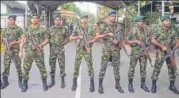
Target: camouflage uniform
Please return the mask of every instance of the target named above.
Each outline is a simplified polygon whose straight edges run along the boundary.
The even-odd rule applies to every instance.
[[[147,62],[147,58],[144,53],[144,51],[141,55],[137,55],[140,53],[138,53],[141,47],[136,44],[132,44],[134,45],[131,45],[131,51],[130,64],[128,72],[128,77],[129,79],[133,79],[134,77],[135,67],[137,64],[137,63],[139,59],[140,71],[141,79],[144,80],[145,80],[146,76],[146,70]],[[132,40],[139,40],[139,36],[141,37],[141,41],[146,44],[147,44],[150,38],[151,38],[150,34],[147,29],[148,28],[143,28],[139,29],[139,28],[135,26],[129,34],[129,38],[127,39]]]
[[[175,27],[176,31],[176,35],[178,42],[179,40],[179,24],[176,24]],[[177,56],[179,56],[179,46],[178,49],[176,51]]]
[[[144,46],[144,47],[140,45],[136,44],[132,44],[130,45],[131,47],[131,51],[130,64],[128,72],[128,80],[129,78],[128,90],[132,93],[134,92],[133,85],[133,81],[135,69],[136,66],[139,59],[140,70],[141,80],[141,88],[146,92],[150,92],[148,88],[145,84],[146,74],[147,59],[147,55],[143,52],[145,51],[140,49],[145,47],[148,48],[150,44],[151,37],[150,30],[147,26],[146,27],[144,23],[143,26],[144,27],[139,27],[136,25],[140,22],[143,22],[143,20],[145,16],[135,16],[134,19],[136,23],[136,24],[133,28],[129,34],[128,39],[129,41],[133,41],[137,40],[141,42]]]
[[[56,62],[56,58],[58,58],[59,65],[60,69],[60,76],[65,76],[65,60],[64,45],[66,44],[68,36],[67,29],[64,27],[60,27],[58,28],[54,26],[50,28],[49,36],[48,39],[49,37],[50,53],[50,57],[49,61],[51,69],[50,75],[53,76],[55,76]]]
[[[159,27],[155,29],[158,29],[153,31],[155,31],[153,35],[154,36],[158,37],[156,36],[160,37],[159,38],[157,41],[162,44],[167,44],[167,46],[172,37],[172,40],[174,40],[176,36],[175,34],[176,34],[173,28],[171,28],[168,32],[161,27],[163,26],[159,26]],[[156,58],[155,65],[153,70],[152,77],[150,77],[154,80],[158,80],[158,76],[160,73],[161,68],[163,64],[161,64],[162,59],[165,52],[164,53],[161,49],[157,48]],[[167,59],[166,63],[167,63],[168,68],[168,72],[169,78],[171,81],[175,81],[176,78],[175,73],[176,69],[174,66],[173,68],[170,62],[171,62],[171,59]]]
[[[115,79],[120,79],[119,71],[120,59],[120,49],[118,45],[117,46],[112,42],[113,38],[109,37],[105,37],[107,38],[103,38],[102,43],[102,50],[101,65],[99,76],[99,78],[104,78],[108,62],[108,61],[111,55],[112,59],[112,64],[114,72]],[[121,25],[117,23],[113,24],[115,25],[110,25],[109,23],[105,22],[101,24],[100,25],[100,32],[98,33],[103,34],[111,32],[115,34],[113,35],[117,35],[114,33],[117,33],[117,31],[122,31],[120,32],[124,31],[121,29],[123,29]]]
[[[36,64],[39,69],[41,76],[42,79],[46,79],[47,75],[46,69],[44,63],[44,54],[43,50],[41,50],[40,55],[40,56],[36,54],[37,53],[33,51],[32,48],[32,42],[30,38],[31,35],[37,44],[38,45],[39,45],[43,42],[42,41],[46,39],[46,33],[45,29],[39,26],[39,27],[35,29],[30,26],[30,27],[27,28],[24,35],[26,38],[26,40],[24,44],[25,53],[24,64],[23,69],[24,67],[24,80],[26,80],[26,82],[29,78],[29,72],[32,66],[33,60],[35,60]]]
[[[90,77],[94,77],[94,73],[92,59],[92,52],[89,52],[89,53],[86,51],[85,44],[84,40],[77,40],[77,48],[76,52],[75,65],[73,75],[74,78],[77,78],[79,74],[79,70],[82,58],[84,57],[84,59],[85,59],[88,66],[88,73]],[[88,28],[87,26],[87,29],[83,29],[81,26],[77,26],[74,31],[73,30],[72,36],[77,36],[81,35],[85,36],[87,40],[87,42],[92,38],[93,34],[92,35],[92,31],[89,26]],[[84,35],[83,33],[82,35],[82,32],[81,33],[80,29],[83,30]],[[87,47],[91,48],[93,47],[88,45]],[[84,37],[83,39],[85,39]]]
[[[13,45],[10,50],[11,50],[12,54],[12,56],[11,58],[9,52],[7,51],[5,51],[4,58],[4,68],[5,66],[4,71],[2,74],[3,77],[7,77],[9,76],[9,72],[11,60],[12,57],[14,62],[15,64],[15,68],[16,66],[18,76],[20,77],[22,76],[21,65],[21,61],[18,55],[19,53],[19,45],[17,44],[15,45]],[[8,42],[11,43],[13,41],[18,41],[21,37],[23,33],[23,30],[19,27],[16,25],[12,28],[13,27],[9,27],[5,29],[3,37],[7,38]]]
[[[151,91],[152,93],[156,93],[157,89],[157,87],[156,83],[158,79],[158,76],[160,73],[161,68],[164,62],[166,61],[166,62],[168,69],[169,80],[170,80],[169,90],[176,94],[179,94],[179,92],[176,88],[175,86],[176,74],[175,76],[176,70],[176,66],[172,65],[174,62],[172,61],[176,61],[173,59],[175,59],[175,55],[174,54],[174,58],[170,58],[170,56],[168,59],[168,55],[169,56],[173,55],[170,53],[174,51],[173,50],[176,45],[177,35],[175,27],[173,25],[169,25],[171,26],[167,29],[168,30],[164,29],[165,25],[158,25],[160,26],[156,28],[156,27],[153,29],[154,33],[153,32],[153,37],[159,44],[163,44],[161,45],[164,46],[168,49],[165,51],[163,51],[163,47],[162,47],[157,46],[156,49],[157,50],[156,55],[156,59],[152,75],[152,84]],[[162,24],[163,22],[164,24],[164,22],[168,24],[170,24],[170,19],[168,15],[165,15],[161,17]],[[167,55],[167,58],[166,57]]]
[[[87,23],[88,17],[88,15],[81,15],[81,20],[80,18],[81,24],[77,25],[72,34],[72,36],[77,36],[73,38],[79,38],[80,34],[81,35],[83,39],[79,39],[75,42],[77,42],[76,54],[74,70],[73,74],[73,78],[72,91],[75,91],[77,87],[77,78],[79,74],[79,70],[82,59],[84,57],[85,60],[87,64],[88,68],[88,74],[90,77],[90,85],[89,90],[90,92],[94,92],[95,88],[94,90],[94,74],[92,58],[92,43],[89,42],[91,41],[93,37],[93,33],[94,33],[92,28],[86,23],[82,22],[82,21],[86,21]],[[83,23],[87,25],[86,26],[84,29],[82,26]]]

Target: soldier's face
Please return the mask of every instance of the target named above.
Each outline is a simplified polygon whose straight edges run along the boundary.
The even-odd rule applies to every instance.
[[[61,23],[61,19],[59,18],[55,18],[55,25],[59,26]]]
[[[10,25],[14,25],[16,21],[12,18],[9,18],[8,24]]]
[[[138,23],[137,21],[137,25],[140,27],[141,27],[145,24],[144,23],[143,21],[139,21]]]
[[[114,14],[108,16],[109,21],[114,22],[115,22],[116,18],[116,15]]]
[[[87,24],[88,20],[87,18],[82,18],[81,21],[82,24]]]
[[[168,19],[165,20],[161,23],[165,26],[169,27],[170,25],[170,20]]]
[[[33,16],[31,20],[32,24],[38,24],[39,23],[39,19],[38,16]]]

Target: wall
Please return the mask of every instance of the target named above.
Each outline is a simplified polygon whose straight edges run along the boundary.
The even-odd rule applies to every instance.
[[[20,28],[24,29],[24,16],[22,15],[18,15],[16,19],[16,22],[17,26],[22,27]],[[8,15],[5,15],[5,14],[1,16],[1,28],[6,28],[8,25]]]

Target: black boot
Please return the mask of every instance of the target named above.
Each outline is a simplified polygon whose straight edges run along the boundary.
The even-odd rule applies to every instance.
[[[90,87],[89,91],[92,92],[94,92],[94,88],[95,90],[94,85],[94,78],[92,76],[90,79]]]
[[[179,92],[176,88],[175,86],[175,82],[174,81],[170,81],[169,91],[170,89],[173,93],[178,94],[179,94]]]
[[[48,89],[46,78],[42,80],[43,86],[43,90],[45,91],[49,90]]]
[[[50,88],[55,85],[55,76],[51,76],[51,82],[48,87]]]
[[[65,78],[64,80],[65,76],[62,76],[61,79],[61,88],[65,88]]]
[[[73,84],[71,89],[73,90],[71,91],[76,91],[77,83],[77,78],[73,78]]]
[[[102,86],[103,80],[103,78],[99,78],[99,87],[98,91],[101,95],[102,94],[104,93],[103,88],[103,84]]]
[[[20,75],[18,78],[18,83],[20,89],[22,85],[22,77]]]
[[[143,78],[141,81],[141,88],[146,92],[150,92],[148,88],[145,84],[145,80]]]
[[[132,94],[134,91],[133,86],[132,81],[133,83],[133,79],[129,79],[128,89]]]
[[[24,80],[22,80],[21,92],[26,92],[28,88],[27,80],[22,79]]]
[[[120,85],[120,80],[118,79],[116,79],[116,83],[115,87],[120,93],[124,93],[124,92]]]
[[[3,83],[2,81],[1,89],[3,89],[7,87],[9,85],[8,78],[9,77],[6,76],[2,77]]]
[[[157,91],[156,87],[157,89],[156,80],[152,80],[152,86],[151,91],[152,93],[156,93],[156,89]]]

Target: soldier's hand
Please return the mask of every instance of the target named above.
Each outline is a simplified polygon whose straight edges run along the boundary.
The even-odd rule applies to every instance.
[[[8,48],[11,48],[12,44],[13,46],[15,42],[14,41],[8,44]]]
[[[41,47],[38,47],[37,50],[38,53],[42,52],[41,51]]]
[[[89,41],[88,44],[91,44],[95,42],[95,39],[93,39]]]
[[[136,39],[136,43],[139,45],[141,45],[141,42],[137,40]]]
[[[167,51],[167,47],[163,46],[162,49],[162,51]]]
[[[109,38],[110,37],[114,37],[114,34],[112,33],[108,33]]]
[[[83,36],[81,35],[78,36],[79,39],[83,39]]]
[[[115,44],[118,44],[118,40],[114,39],[112,42]]]
[[[40,44],[38,47],[40,51],[43,47],[44,46]]]
[[[90,53],[91,49],[92,48],[86,48],[87,52]]]

